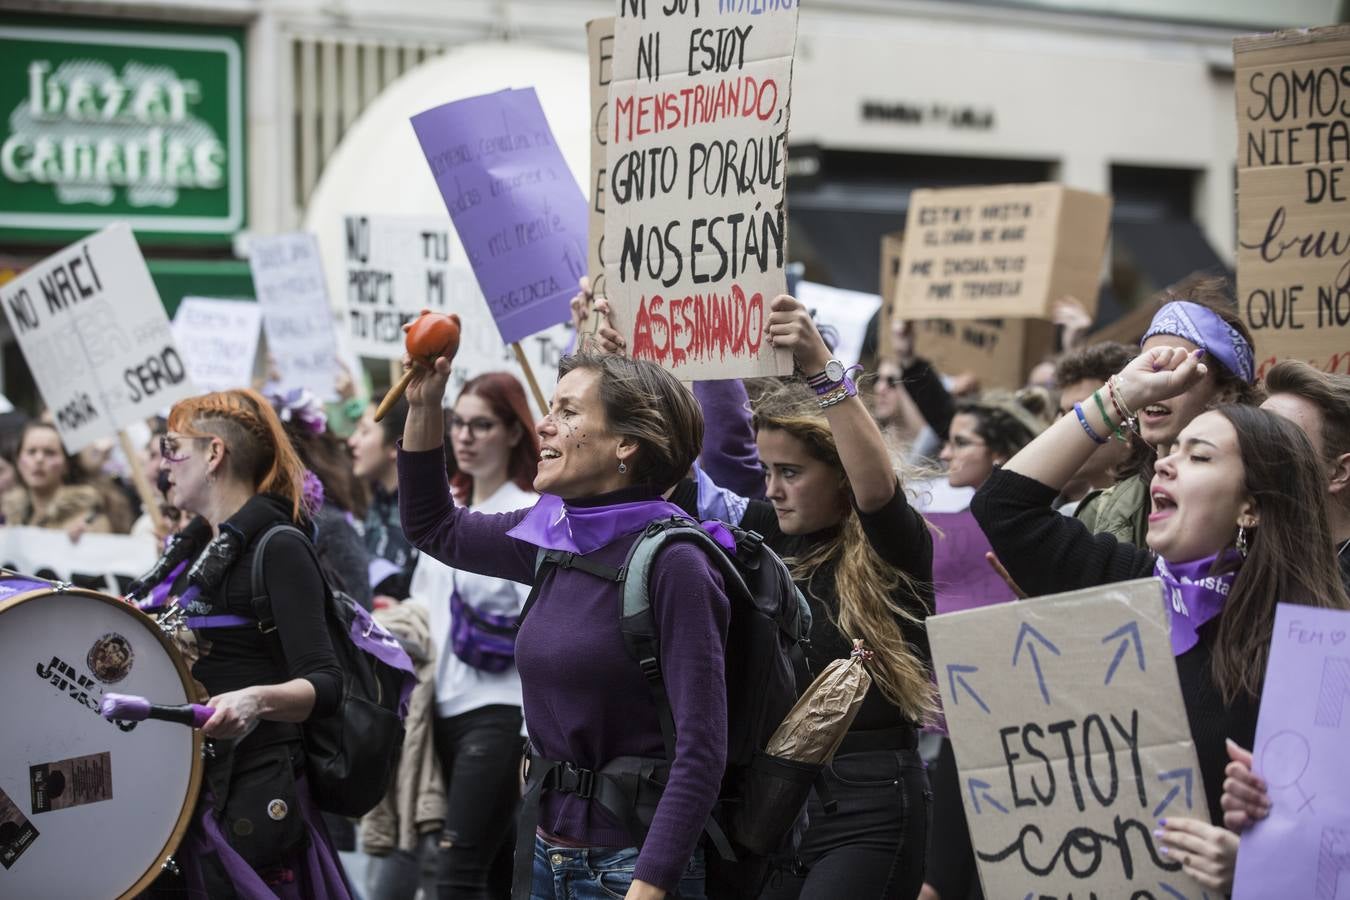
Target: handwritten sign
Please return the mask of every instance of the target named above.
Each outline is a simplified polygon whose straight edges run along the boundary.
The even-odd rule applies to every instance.
[[[785,289],[786,215],[784,189],[789,103],[797,23],[797,2],[737,3],[720,0],[622,0],[616,22],[609,101],[608,190],[605,205],[606,290],[618,329],[636,358],[652,359],[688,380],[787,374],[792,366],[787,353],[775,350],[763,336],[773,298]]]
[[[182,300],[172,324],[174,340],[185,363],[190,379],[202,391],[220,391],[251,385],[260,333],[261,311],[255,302],[188,297]]]
[[[897,291],[897,313],[906,319],[942,318],[1049,317],[1051,303],[1066,295],[1079,299],[1091,312],[1095,310],[1111,209],[1111,198],[1050,183],[913,191],[906,226],[905,258]]]
[[[882,302],[878,325],[878,347],[879,359],[893,359],[896,351],[893,324],[895,317],[894,308],[901,264],[903,260],[904,232],[899,231],[884,235],[881,239],[881,265],[879,277],[880,294]]]
[[[1350,373],[1350,106],[1346,72],[1350,62],[1350,24],[1236,38],[1233,44],[1238,128],[1238,234],[1237,275],[1239,307],[1254,338],[1259,377],[1280,358],[1298,358],[1329,372]]]
[[[593,292],[596,297],[605,297],[604,272],[604,211],[607,189],[606,148],[609,128],[608,101],[609,88],[612,78],[612,60],[615,25],[614,16],[590,20],[586,25],[588,51],[591,121],[591,144],[590,161],[591,167],[588,240],[588,272]]]
[[[400,360],[405,349],[401,329],[395,334],[385,325],[358,338],[356,320],[406,323],[425,308],[459,315],[462,327],[460,347],[454,359],[446,397],[451,403],[468,379],[488,371],[506,371],[524,380],[516,355],[502,342],[454,227],[442,217],[369,215],[355,215],[345,218],[348,311],[354,349],[363,356]],[[569,328],[557,324],[520,342],[546,396],[556,382],[556,369],[569,342]]]
[[[987,896],[1057,898],[1096,896],[1157,900],[1200,899],[1203,892],[1155,845],[1152,835],[1157,817],[1207,817],[1207,805],[1171,651],[1161,583],[1148,579],[938,616],[927,621],[946,718],[958,763],[963,798],[977,863]]]
[[[303,386],[325,401],[336,399],[336,378],[339,370],[333,316],[329,303],[317,242],[311,233],[293,233],[274,236],[256,236],[249,243],[250,263],[269,353],[280,376],[280,386],[284,391]]]
[[[1268,782],[1272,812],[1243,835],[1236,873],[1233,900],[1281,897],[1336,900],[1350,884],[1350,783],[1345,776],[1345,763],[1350,757],[1350,612],[1279,603],[1277,609],[1253,752],[1255,770]]]
[[[412,117],[412,124],[503,340],[508,344],[570,319],[569,302],[587,268],[587,203],[561,154],[533,88],[503,91],[448,103]]]
[[[75,452],[101,438],[105,438],[195,392],[183,360],[175,346],[167,316],[130,228],[116,223],[56,253],[0,287],[0,304],[68,451]]]
[[[982,388],[1016,389],[1024,385],[1028,373],[1035,364],[1053,352],[1055,343],[1055,326],[1045,319],[926,319],[914,323],[915,354],[928,360],[942,372],[954,375],[969,372],[977,377]]]

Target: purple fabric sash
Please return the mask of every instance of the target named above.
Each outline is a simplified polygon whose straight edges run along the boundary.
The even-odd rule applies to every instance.
[[[585,555],[606,545],[623,536],[640,531],[653,521],[664,518],[677,517],[693,520],[683,509],[665,500],[657,499],[590,507],[571,506],[557,496],[544,494],[519,523],[507,532],[509,536],[545,549],[564,551]],[[727,552],[735,552],[735,542],[729,530],[721,522],[709,521],[700,524]]]
[[[1190,562],[1169,564],[1159,556],[1156,560],[1154,574],[1164,582],[1171,622],[1171,640],[1174,656],[1179,656],[1194,647],[1199,642],[1198,629],[1220,613],[1227,599],[1236,575],[1234,564],[1242,561],[1236,550],[1229,549],[1221,553]],[[1217,559],[1228,571],[1222,574],[1211,575]]]
[[[170,600],[170,591],[176,580],[187,567],[191,559],[185,559],[172,569],[165,579],[155,586],[148,597],[138,604],[139,609],[148,612],[160,609],[166,606]]]
[[[360,649],[389,666],[404,673],[400,694],[399,714],[401,719],[406,719],[411,694],[417,682],[414,665],[404,648],[392,634],[372,618],[370,613],[357,604],[351,602],[350,607],[353,614],[349,635],[354,644]]]

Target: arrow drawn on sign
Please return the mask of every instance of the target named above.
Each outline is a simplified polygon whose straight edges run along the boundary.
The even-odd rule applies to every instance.
[[[1176,900],[1190,900],[1189,896],[1176,889],[1164,882],[1159,882],[1159,887],[1165,892]],[[1202,890],[1201,900],[1210,900],[1210,895],[1206,892]]]
[[[962,673],[973,674],[979,670],[977,666],[970,665],[948,664],[948,670],[950,691],[953,707],[959,703],[959,693],[957,687],[958,681],[986,714],[990,714],[990,709],[965,679]]]
[[[1132,640],[1133,641],[1140,672],[1146,671],[1146,665],[1137,621],[1132,621],[1103,637],[1101,643],[1106,644],[1116,639],[1122,640],[1107,671],[1104,684],[1109,685]]]
[[[1162,782],[1180,779],[1184,779],[1185,802],[1187,809],[1193,808],[1193,794],[1194,772],[1190,767],[1163,773],[1159,773],[1158,778]],[[1174,784],[1158,806],[1152,811],[1155,818],[1159,817],[1182,789],[1182,785]]]
[[[993,798],[987,790],[991,785],[984,781],[972,777],[968,779],[968,787],[974,809],[976,814],[982,814],[980,803],[981,794],[986,803],[1004,814],[1008,813],[1007,808]]]
[[[1023,622],[1017,636],[1012,663],[1015,668],[1017,664],[1021,650],[1025,644],[1031,658],[1041,695],[1045,703],[1049,706],[1050,702],[1035,644],[1026,642],[1026,637],[1030,635],[1047,649],[1056,655],[1060,655],[1058,648],[1036,629],[1027,622]]]

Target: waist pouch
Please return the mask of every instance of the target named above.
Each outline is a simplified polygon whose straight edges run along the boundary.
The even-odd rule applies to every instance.
[[[779,850],[802,813],[809,795],[823,769],[822,765],[781,758],[756,751],[750,765],[743,770],[740,785],[742,802],[735,808],[731,818],[729,834],[736,843],[758,855],[767,856]]]
[[[220,829],[232,848],[257,872],[281,866],[307,839],[306,824],[303,817],[296,780],[297,767],[303,763],[302,749],[295,743],[282,743],[248,751],[241,755],[231,754],[228,763],[228,784],[223,792],[213,786]]]
[[[461,598],[457,590],[451,593],[450,608],[452,620],[451,637],[451,649],[460,660],[479,670],[490,673],[504,672],[514,664],[515,640],[518,616],[476,610]]]

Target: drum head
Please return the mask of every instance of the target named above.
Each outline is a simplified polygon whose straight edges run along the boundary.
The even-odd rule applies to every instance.
[[[192,682],[184,661],[151,619],[118,599],[78,589],[58,593],[41,588],[0,600],[0,775],[0,897],[55,898],[134,896],[153,880],[187,828],[201,780],[201,734],[182,725],[157,721],[118,724],[104,720],[98,711],[104,691],[145,696],[156,704],[190,703]]]

